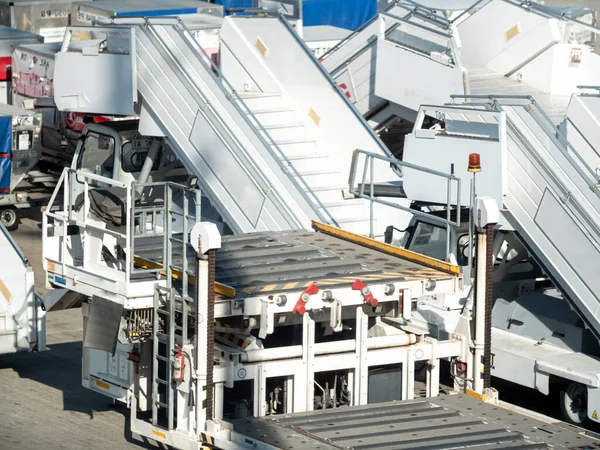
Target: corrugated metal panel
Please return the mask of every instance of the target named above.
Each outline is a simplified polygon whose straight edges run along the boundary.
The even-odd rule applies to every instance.
[[[272,418],[252,419],[233,421],[236,432],[281,448],[301,450],[306,449],[354,449],[358,450],[443,449],[467,448],[472,449],[545,449],[549,446],[561,448],[598,448],[599,441],[563,427],[554,426],[500,407],[478,401],[462,394],[427,399],[386,403],[278,416]]]
[[[357,278],[373,284],[397,281],[405,281],[425,279],[448,279],[452,277],[440,271],[337,238],[320,233],[301,231],[284,232],[253,233],[240,236],[224,236],[222,247],[217,253],[216,279],[222,283],[228,284],[247,293],[253,292],[267,286],[272,286],[270,291],[284,292],[288,290],[297,290],[301,283],[313,282],[330,287],[350,286]]]

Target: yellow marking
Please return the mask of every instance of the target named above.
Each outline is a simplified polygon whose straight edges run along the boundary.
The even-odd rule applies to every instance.
[[[267,57],[268,55],[268,49],[264,43],[261,39],[257,37],[255,44],[256,47],[263,57]]]
[[[285,290],[292,289],[298,285],[298,282],[289,282],[291,283],[287,283],[283,288]]]
[[[8,288],[2,280],[0,280],[0,291],[8,303],[10,303],[12,299],[12,294]]]
[[[246,349],[249,345],[250,343],[248,341],[244,341],[241,347],[242,349]]]
[[[102,388],[108,390],[110,389],[110,385],[107,383],[103,382],[99,380],[96,380],[95,383],[97,386]]]
[[[166,434],[157,430],[153,429],[152,432],[155,435],[162,438],[162,439],[166,439]]]
[[[598,415],[596,410],[594,410],[592,416],[591,415],[592,419],[597,420],[598,420]]]
[[[247,287],[243,289],[243,293],[250,293],[256,288],[252,286],[251,287]]]
[[[370,238],[345,231],[333,226],[315,221],[311,223],[315,230],[368,248],[381,251],[385,253],[441,271],[454,276],[460,276],[460,267],[437,259],[404,249],[387,244]]]
[[[265,292],[272,291],[276,289],[278,285],[276,284],[271,284],[273,285],[268,285],[264,286],[261,290],[261,292]]]
[[[311,107],[309,110],[308,115],[313,121],[317,127],[320,127],[320,124],[321,120],[319,116],[313,108]]]
[[[483,402],[486,402],[487,398],[486,396],[478,393],[469,389],[465,389],[467,390],[465,391],[467,395],[475,399],[479,400]]]
[[[520,32],[519,26],[520,25],[516,24],[505,32],[505,36],[507,43],[516,37],[517,37]]]
[[[54,272],[56,271],[55,264],[49,260],[47,260],[47,265],[48,271]]]
[[[159,263],[142,258],[138,256],[134,256],[134,261],[135,265],[144,269],[159,269],[163,267],[163,265]],[[236,292],[235,288],[215,281],[215,293],[222,295],[229,298],[233,298],[236,296]],[[174,278],[178,280],[183,280],[183,274],[181,271],[173,269],[172,273]],[[195,275],[188,275],[188,282],[194,285],[195,281]],[[161,274],[166,276],[166,271],[162,271]]]

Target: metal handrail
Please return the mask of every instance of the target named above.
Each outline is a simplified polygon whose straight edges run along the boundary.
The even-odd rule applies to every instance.
[[[82,226],[86,229],[98,231],[112,235],[119,238],[124,238],[126,242],[126,247],[130,248],[130,238],[127,232],[123,233],[94,225],[86,222],[89,214],[89,200],[88,196],[89,188],[88,180],[97,181],[115,187],[126,189],[126,199],[125,210],[126,210],[125,227],[127,231],[130,227],[130,221],[129,212],[131,208],[131,185],[99,175],[79,170],[68,168],[64,168],[55,190],[49,201],[46,211],[44,211],[45,216],[63,223],[62,232],[61,253],[63,255],[62,266],[62,273],[65,274],[65,256],[67,252],[67,223],[75,223]],[[72,214],[71,187],[73,178],[78,179],[79,177],[83,178],[84,193],[83,216],[83,222],[72,218]],[[62,214],[53,213],[51,210],[53,206],[60,188],[61,182],[63,186],[63,205]],[[131,274],[127,264],[125,267],[125,276],[128,281]]]
[[[169,24],[182,35],[190,48],[202,56],[197,59],[214,78],[222,92],[228,99],[233,100],[232,105],[237,109],[241,116],[254,132],[255,136],[259,139],[304,199],[313,206],[313,210],[320,220],[338,225],[333,217],[314,192],[297,171],[291,162],[263,126],[251,110],[224,76],[218,67],[214,66],[210,67],[204,58],[210,59],[209,55],[199,46],[190,31],[181,20],[177,19],[177,24]],[[154,20],[146,18],[147,25],[152,27]],[[162,40],[158,35],[156,38]],[[263,137],[260,132],[264,133]]]
[[[479,0],[474,3],[468,8],[462,12],[456,17],[449,22],[453,24],[457,22],[460,18],[469,13],[479,5],[482,3],[487,3],[491,1],[492,0]]]
[[[412,0],[403,0],[413,6],[405,5],[397,2],[396,6],[403,8],[410,11],[414,15],[419,17],[443,28],[448,29],[451,27],[451,22],[447,19],[443,17],[436,14],[436,10],[416,2]]]
[[[355,30],[322,55],[319,59],[319,61],[323,61],[329,57],[330,55],[334,53],[352,39],[371,25],[376,21],[379,20],[379,14],[378,14]],[[397,6],[399,0],[395,0],[393,3],[383,10],[386,11],[393,9],[393,7]]]
[[[408,19],[397,16],[393,14],[382,12],[380,14],[386,17],[411,25],[441,36],[451,40],[452,35],[421,24],[412,22]]]
[[[416,216],[425,217],[446,227],[446,260],[450,259],[450,226],[461,227],[461,179],[457,177],[452,173],[448,174],[443,172],[431,169],[402,161],[392,157],[387,157],[356,148],[353,154],[349,182],[349,193],[359,198],[369,200],[370,204],[370,237],[373,237],[374,231],[374,203],[378,203],[403,211],[408,212]],[[393,165],[412,169],[435,176],[447,179],[447,188],[446,219],[435,216],[403,206],[399,204],[379,199],[374,194],[374,163],[376,159]],[[451,221],[452,195],[452,182],[456,182],[457,189],[456,196],[456,221]],[[358,186],[355,187],[356,175],[358,168],[358,163],[361,155],[365,156],[361,182]],[[368,177],[369,181],[369,194],[365,195],[365,187]],[[367,171],[369,174],[367,178]]]
[[[574,23],[584,28],[588,29],[596,34],[600,34],[600,27],[584,23],[578,20],[557,12],[546,6],[541,4],[532,2],[529,0],[502,0],[505,2],[515,6],[520,7],[538,15],[546,15],[558,19]],[[455,23],[462,17],[475,9],[483,3],[488,3],[492,0],[479,0],[449,22]]]
[[[588,24],[585,23],[561,13],[559,13],[544,5],[532,2],[529,0],[503,0],[504,2],[521,7],[539,15],[544,14],[560,20],[562,20],[573,23],[589,30],[596,34],[600,34],[600,27]]]
[[[172,191],[177,190],[184,194],[183,209],[183,238],[184,256],[188,241],[188,223],[189,217],[187,214],[188,203],[187,194],[190,190],[187,186],[173,182],[148,182],[144,183],[133,183],[133,187],[132,192],[142,192],[146,188],[163,188],[163,207],[154,207],[149,210],[141,206],[136,208],[135,202],[132,202],[131,213],[132,220],[129,232],[131,236],[131,256],[129,261],[131,274],[144,273],[155,273],[168,272],[172,256],[169,250],[171,245],[172,231],[171,227],[166,225],[171,223],[174,212],[171,205],[172,201]],[[163,237],[162,266],[152,269],[147,268],[141,269],[135,269],[135,240],[151,236],[158,237]],[[150,234],[147,234],[146,226],[148,212],[152,213],[152,229]],[[156,221],[161,212],[163,215],[163,232],[157,233],[159,227]],[[140,234],[136,235],[135,230],[135,219],[139,214],[141,218],[140,225]]]

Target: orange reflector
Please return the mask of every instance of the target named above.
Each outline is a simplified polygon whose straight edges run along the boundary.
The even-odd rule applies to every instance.
[[[480,155],[477,153],[471,153],[469,156],[469,161],[468,172],[481,172],[481,168]]]
[[[100,387],[108,390],[110,389],[110,385],[107,383],[103,382],[99,380],[96,380],[96,385]]]
[[[153,429],[152,432],[155,435],[164,439],[166,439],[166,434],[164,433]]]

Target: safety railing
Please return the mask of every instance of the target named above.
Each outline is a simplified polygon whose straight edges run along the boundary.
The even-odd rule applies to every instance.
[[[187,281],[190,273],[187,255],[190,248],[189,234],[194,224],[200,221],[200,191],[172,182],[154,182],[138,184],[130,184],[87,172],[65,168],[44,213],[44,233],[49,233],[48,219],[54,220],[54,228],[62,230],[61,248],[60,252],[61,258],[62,273],[65,273],[68,245],[69,226],[77,225],[83,235],[93,232],[96,236],[109,235],[115,238],[118,243],[124,243],[121,254],[117,254],[115,258],[122,260],[111,268],[119,272],[123,272],[127,283],[135,280],[137,275],[153,274],[158,280],[162,274],[169,279],[173,277],[180,279],[185,285],[184,290],[187,295]],[[118,203],[122,203],[116,224],[110,225],[111,220],[99,214],[97,208],[90,207],[90,192],[98,189],[112,189],[110,196]],[[152,240],[150,254],[138,257],[135,246],[142,241]],[[180,266],[174,264],[173,256],[181,252],[182,258]],[[86,270],[86,255],[82,255],[82,269]],[[56,198],[62,193],[62,204]]]
[[[376,203],[413,214],[438,223],[446,228],[446,260],[450,261],[450,227],[461,227],[461,179],[452,174],[445,173],[402,161],[392,157],[387,157],[358,149],[354,151],[350,173],[349,184],[349,193],[356,197],[368,200],[370,208],[370,237],[374,237],[374,204]],[[396,170],[389,170],[398,176],[399,182],[402,168],[406,168],[419,171],[437,177],[447,179],[447,191],[446,218],[439,217],[404,206],[400,204],[387,201],[375,196],[375,161],[388,164]],[[452,200],[452,183],[456,183],[456,204]],[[452,205],[456,205],[456,220],[451,219]],[[358,176],[360,176],[360,182],[356,184]],[[360,170],[362,161],[362,172]]]
[[[131,200],[131,185],[86,171],[79,171],[65,167],[58,181],[44,214],[44,233],[48,233],[48,218],[52,218],[55,224],[59,224],[62,231],[61,250],[62,259],[61,264],[63,274],[65,273],[68,238],[68,229],[70,225],[77,225],[86,232],[91,230],[111,235],[116,238],[124,240],[127,249],[131,244],[129,235],[126,231],[129,227]],[[90,190],[98,187],[121,189],[125,191],[124,215],[125,223],[124,232],[98,224],[101,220],[98,216],[90,216]],[[55,202],[60,191],[62,195],[62,208],[57,212],[53,212],[59,205]],[[125,276],[128,281],[130,277],[130,267],[125,264]],[[73,193],[78,193],[77,197],[73,198]]]
[[[153,273],[158,275],[163,273],[169,281],[174,277],[182,281],[183,296],[187,296],[188,280],[193,271],[189,270],[188,252],[192,247],[189,241],[189,233],[195,224],[200,222],[201,194],[199,190],[173,182],[134,183],[132,192],[138,192],[138,197],[150,196],[153,198],[142,201],[132,202],[130,227],[131,241],[131,249],[129,254],[133,255],[129,260],[131,275]],[[144,258],[140,257],[136,251],[136,242],[161,243],[161,245],[152,247],[156,253]],[[175,265],[174,254],[182,254],[181,266]]]

